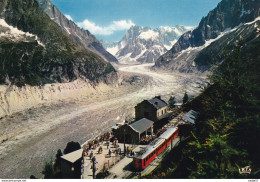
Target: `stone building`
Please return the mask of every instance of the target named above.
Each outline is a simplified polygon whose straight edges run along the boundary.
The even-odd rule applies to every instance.
[[[120,142],[124,142],[124,139],[126,143],[133,144],[137,144],[139,143],[142,136],[151,135],[153,134],[153,124],[154,122],[148,119],[144,118],[141,119],[131,124],[126,124],[118,128],[115,132],[115,136],[119,141]]]
[[[145,100],[135,106],[135,114],[136,120],[143,118],[146,118],[151,120],[155,122],[164,118],[167,116],[168,107],[166,102],[163,100],[162,100],[160,96],[157,96],[149,100]]]

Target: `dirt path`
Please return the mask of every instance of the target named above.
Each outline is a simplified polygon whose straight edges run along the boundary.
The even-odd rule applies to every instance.
[[[0,126],[2,134],[7,136],[8,140],[0,144],[0,164],[1,174],[0,178],[28,178],[32,174],[40,178],[44,163],[55,157],[56,152],[59,148],[64,149],[66,144],[70,141],[77,141],[82,143],[91,138],[106,131],[114,124],[121,121],[127,116],[134,114],[134,106],[139,102],[157,95],[161,95],[165,98],[174,93],[177,98],[181,98],[185,89],[192,94],[196,95],[199,91],[197,85],[205,79],[203,78],[178,74],[156,73],[152,72],[147,68],[152,65],[138,65],[121,67],[118,70],[129,73],[120,73],[128,76],[126,81],[118,87],[111,88],[110,90],[100,91],[85,98],[74,100],[68,100],[32,108],[26,111],[14,114],[0,120]],[[138,75],[131,77],[128,75]]]

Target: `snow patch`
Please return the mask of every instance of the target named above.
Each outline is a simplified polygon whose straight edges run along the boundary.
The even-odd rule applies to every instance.
[[[75,32],[74,32],[77,37],[82,40],[82,38]]]
[[[245,11],[244,9],[244,5],[242,3],[242,8],[240,16],[240,18],[245,15],[248,14],[252,13],[251,12],[251,10],[249,10]]]
[[[168,45],[165,44],[164,47],[168,50],[170,50],[172,47]]]
[[[133,62],[137,63],[136,59],[134,58],[135,59],[131,58],[131,54],[133,53],[129,53],[124,56],[118,57],[119,62],[125,64],[133,63]]]
[[[119,48],[117,44],[116,46],[105,49],[110,53],[115,56],[116,54],[119,50]]]
[[[67,28],[66,26],[64,27],[68,34],[71,34],[69,30],[69,28]]]
[[[197,47],[190,47],[184,50],[183,50],[180,52],[179,53],[176,58],[177,58],[183,55],[184,54],[188,54],[193,51],[199,51],[209,46],[210,44],[219,39],[225,35],[229,33],[234,31],[242,25],[243,24],[241,24],[237,26],[232,29],[230,28],[225,29],[223,33],[222,31],[218,37],[214,39],[210,39],[205,41],[204,45]],[[193,64],[192,62],[192,67],[195,63]]]
[[[170,50],[174,44],[179,40],[175,39],[172,41],[170,41],[170,45],[164,45],[164,47],[168,50]]]
[[[159,33],[152,30],[149,30],[145,32],[142,32],[139,36],[140,39],[149,40],[150,39],[154,40],[158,38],[159,34]]]
[[[191,26],[184,26],[185,28],[189,30],[193,30],[195,28]]]
[[[45,45],[39,41],[37,35],[32,34],[28,32],[24,32],[6,23],[7,22],[3,19],[0,19],[0,25],[8,29],[9,30],[5,32],[1,32],[0,37],[5,37],[9,38],[13,40],[23,40],[23,38],[27,37],[31,37],[35,39],[38,43],[40,45],[44,47],[45,47]]]

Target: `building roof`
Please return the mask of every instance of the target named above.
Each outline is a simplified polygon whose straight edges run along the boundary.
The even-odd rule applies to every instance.
[[[155,97],[147,101],[149,102],[149,103],[153,105],[156,109],[159,109],[164,107],[167,106],[167,103],[161,99],[159,98],[161,97]]]
[[[72,163],[76,162],[76,161],[82,157],[82,155],[83,149],[80,149],[75,151],[62,156],[60,157]]]
[[[144,118],[141,119],[131,124],[130,127],[131,127],[136,131],[140,133],[142,133],[148,129],[152,127],[154,122],[148,119]]]
[[[195,122],[199,115],[199,112],[193,111],[195,110],[190,110],[189,112],[184,115],[182,119],[187,122],[192,123],[190,124],[195,124]]]
[[[162,135],[158,136],[163,139],[167,139],[179,128],[175,127],[172,127],[168,128]]]

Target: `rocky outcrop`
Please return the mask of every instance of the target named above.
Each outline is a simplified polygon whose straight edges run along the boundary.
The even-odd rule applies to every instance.
[[[187,32],[182,35],[174,46],[166,53],[159,58],[156,62],[154,68],[159,68],[179,71],[184,72],[193,72],[198,65],[200,65],[200,61],[196,57],[198,53],[206,47],[212,42],[212,40],[219,38],[223,34],[227,33],[231,29],[240,26],[245,23],[250,22],[256,19],[260,14],[260,2],[255,0],[236,0],[232,1],[228,0],[222,0],[215,9],[209,12],[209,14],[200,21],[199,26],[192,31]],[[184,52],[187,56],[182,57]],[[192,62],[195,60],[196,59],[196,62]],[[181,61],[180,56],[182,59]]]
[[[97,40],[95,36],[91,34],[88,30],[84,30],[80,28],[72,21],[67,19],[49,0],[36,0],[38,1],[40,6],[49,17],[61,27],[63,31],[67,34],[73,39],[80,45],[90,50],[99,55],[106,60],[110,62],[114,62],[116,63],[118,62],[116,58],[104,49],[102,45],[99,40]]]

